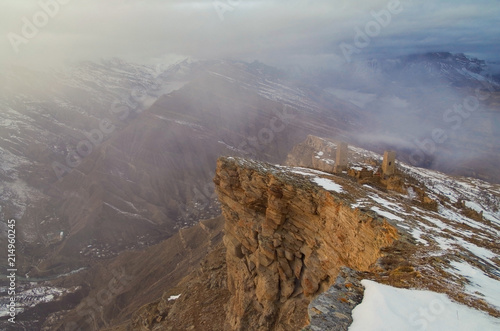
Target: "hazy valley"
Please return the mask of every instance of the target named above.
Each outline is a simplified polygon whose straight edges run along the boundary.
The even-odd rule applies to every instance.
[[[18,326],[64,330],[81,324],[83,329],[178,329],[238,329],[286,329],[304,326],[310,301],[333,285],[342,266],[370,274],[370,279],[405,288],[415,287],[449,294],[455,301],[477,308],[498,318],[499,307],[468,289],[466,275],[450,271],[468,263],[493,282],[498,281],[499,175],[500,93],[498,77],[489,74],[486,62],[459,54],[431,53],[424,55],[358,62],[339,71],[302,69],[280,70],[258,62],[185,60],[170,64],[147,66],[112,60],[100,63],[86,62],[63,69],[40,72],[13,66],[2,79],[10,83],[0,93],[0,194],[2,219],[17,219],[19,281],[27,288],[22,297]],[[319,174],[343,187],[341,196],[307,180],[315,171],[282,168],[276,164],[319,169],[315,161],[330,150],[333,161],[335,148],[311,139],[309,135],[345,141],[356,148],[350,150],[350,168],[377,170],[383,150],[396,150],[402,182],[396,190],[368,182],[362,183],[346,175]],[[365,242],[360,243],[346,220],[345,229],[321,228],[336,218],[334,211],[319,212],[323,208],[344,208],[348,219],[368,217]],[[359,251],[327,253],[336,239],[360,247]],[[304,206],[283,208],[298,203],[272,185],[276,179],[280,190],[294,192]],[[270,218],[277,224],[272,233],[265,232]],[[296,218],[320,223],[310,229]],[[6,244],[6,224],[2,223],[1,243]],[[448,275],[455,277],[453,284],[442,285]],[[456,259],[450,257],[463,248],[468,251]],[[208,320],[201,317],[217,313],[220,319]],[[327,236],[314,242],[317,230]],[[295,310],[297,320],[285,320]],[[267,243],[255,238],[268,235]],[[374,240],[377,244],[363,254]],[[194,321],[192,311],[201,315]],[[232,310],[224,306],[231,301]]]

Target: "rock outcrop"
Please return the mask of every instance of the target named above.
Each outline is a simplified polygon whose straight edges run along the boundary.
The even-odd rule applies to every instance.
[[[334,285],[325,292],[316,297],[309,305],[309,310],[310,324],[302,331],[347,331],[353,320],[352,316],[352,312],[355,307],[362,302],[364,289],[359,279],[362,276],[354,270],[347,268],[342,268],[336,280]]]
[[[429,290],[446,294],[455,301],[499,317],[500,313],[478,287],[473,295],[466,286],[468,275],[455,268],[466,264],[493,280],[498,278],[497,239],[500,203],[495,195],[499,188],[467,178],[451,178],[443,174],[399,164],[397,177],[388,175],[386,179],[397,179],[405,191],[391,189],[383,183],[366,183],[344,173],[336,175],[309,167],[281,166],[237,158],[226,157],[218,160],[216,174],[214,179],[224,215],[224,235],[218,225],[209,231],[211,252],[204,259],[199,268],[177,283],[165,286],[163,295],[134,313],[126,314],[131,318],[123,324],[109,323],[108,331],[150,330],[347,330],[353,321],[352,310],[362,301],[364,289],[359,280],[367,279],[394,287]],[[379,154],[350,146],[350,169],[373,171],[381,158]],[[288,158],[309,159],[314,155],[329,158],[323,147],[330,141],[311,136],[307,142],[321,142],[317,147],[303,142]],[[209,224],[203,221],[199,226],[181,231],[176,238],[184,249],[206,239],[203,231]],[[186,257],[199,259],[201,255],[184,252],[181,246],[180,252],[174,254],[179,267]],[[438,209],[427,208],[425,197],[435,199]],[[486,202],[488,207],[473,214],[473,207]]]
[[[214,181],[226,221],[224,241],[227,250],[228,288],[231,293],[231,299],[227,307],[226,330],[288,330],[299,329],[308,323],[307,308],[314,296],[327,290],[335,281],[342,266],[362,271],[368,270],[381,255],[380,249],[390,245],[399,236],[396,228],[383,219],[358,209],[352,209],[341,193],[330,192],[301,175],[268,164],[236,158],[219,158]]]

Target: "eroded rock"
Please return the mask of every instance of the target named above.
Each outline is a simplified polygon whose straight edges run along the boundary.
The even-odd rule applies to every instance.
[[[337,277],[342,265],[358,270],[367,270],[381,256],[380,249],[391,244],[397,238],[397,230],[384,220],[351,208],[340,196],[314,185],[307,179],[268,164],[236,158],[219,158],[214,182],[226,221],[225,228],[227,255],[228,281],[231,299],[228,304],[226,330],[287,330],[300,329],[308,323],[307,306],[315,296],[328,289]],[[256,266],[241,267],[241,261],[253,261]],[[292,314],[294,318],[285,318]]]

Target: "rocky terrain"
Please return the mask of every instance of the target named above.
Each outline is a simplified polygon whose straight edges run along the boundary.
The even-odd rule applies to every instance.
[[[286,171],[238,159],[220,159],[215,182],[226,220],[224,241],[227,249],[228,287],[232,295],[228,308],[228,330],[285,330],[296,329],[306,324],[305,309],[313,296],[326,290],[336,278],[342,265],[365,271],[381,256],[381,248],[388,246],[397,238],[397,230],[385,221],[351,208],[335,195],[329,194],[311,184],[307,177],[289,175]],[[339,196],[344,191],[339,187]]]
[[[140,306],[148,304],[152,301],[167,297],[181,293],[176,287],[178,283],[191,273],[195,274],[199,264],[210,253],[219,249],[222,242],[222,230],[224,222],[222,217],[201,221],[195,226],[181,230],[175,235],[161,243],[139,251],[129,251],[83,270],[53,280],[39,281],[37,288],[44,287],[52,290],[53,299],[35,305],[32,298],[22,296],[18,298],[19,306],[26,308],[18,312],[16,327],[20,330],[24,328],[32,330],[94,330],[122,323],[130,318]],[[9,331],[13,326],[2,320],[3,326],[9,325]],[[155,315],[157,311],[151,309],[150,315]]]
[[[456,174],[467,174],[495,181],[499,154],[495,143],[498,101],[495,82],[485,78],[486,65],[478,60],[458,56],[430,55],[371,65],[361,70],[367,81],[384,81],[391,75],[399,77],[392,97],[370,86],[361,85],[357,93],[346,92],[339,72],[327,78],[313,75],[303,79],[257,62],[207,61],[186,60],[172,65],[146,66],[127,63],[116,59],[99,63],[83,63],[61,70],[38,72],[22,68],[12,68],[1,75],[11,83],[0,92],[1,116],[2,214],[18,217],[23,244],[22,273],[34,277],[69,272],[100,259],[114,256],[126,249],[146,247],[169,237],[182,227],[194,224],[198,219],[216,216],[220,212],[211,179],[214,174],[213,165],[219,155],[232,155],[282,163],[291,148],[312,133],[350,141],[380,152],[387,147],[397,149],[401,160],[411,161],[413,150],[407,143],[433,136],[418,130],[401,130],[407,122],[441,123],[442,111],[461,98],[443,98],[421,86],[408,86],[400,82],[413,66],[425,66],[431,80],[461,95],[473,93],[475,87],[481,87],[489,97],[481,102],[483,108],[464,119],[460,132],[446,128],[446,142],[429,151],[419,151],[418,164]],[[450,75],[461,67],[475,75],[467,75],[467,85],[447,84],[465,75]],[[447,74],[436,79],[437,68],[444,68]],[[400,136],[406,143],[396,139],[378,139],[387,136]],[[425,92],[427,105],[420,103]],[[360,104],[360,98],[371,96]]]
[[[151,214],[162,213],[150,203],[145,203],[140,192],[128,201],[122,201],[127,192],[110,196],[110,201],[101,201],[102,195],[111,188],[105,185],[95,191],[95,182],[102,183],[101,179],[88,177],[90,167],[99,166],[97,159],[101,158],[110,172],[105,176],[109,181],[111,176],[118,177],[116,167],[123,166],[123,162],[108,160],[120,152],[108,153],[108,158],[100,156],[95,159],[98,150],[106,151],[105,145],[111,136],[125,128],[133,118],[147,108],[161,95],[180,87],[188,77],[177,74],[181,66],[165,67],[155,67],[129,64],[119,60],[114,60],[101,63],[84,63],[61,70],[38,72],[22,68],[12,68],[1,77],[10,83],[1,90],[0,102],[2,111],[0,171],[2,175],[1,190],[1,214],[19,220],[18,236],[23,244],[19,253],[20,265],[23,274],[30,272],[35,274],[69,272],[74,265],[84,266],[91,260],[114,255],[125,247],[131,245],[131,240],[125,237],[119,242],[113,242],[113,235],[108,242],[97,242],[86,236],[95,234],[93,222],[101,223],[103,219],[116,219],[118,215],[128,219],[129,234],[135,229],[133,246],[137,244],[137,236],[143,236],[138,242],[149,243],[159,234],[141,233],[139,227],[151,229],[146,219],[152,218]],[[41,263],[55,247],[62,244],[67,238],[74,243],[64,247],[70,256],[55,263],[66,264],[63,268],[51,270],[50,262],[46,268]],[[164,221],[172,223],[177,222],[164,216]],[[167,235],[173,233],[171,229],[166,231]]]
[[[3,220],[14,216],[18,221],[19,240],[18,261],[23,291],[30,302],[22,307],[28,308],[51,302],[68,294],[77,302],[88,294],[76,289],[83,273],[131,254],[160,243],[199,221],[220,215],[221,209],[214,189],[215,163],[223,155],[309,168],[332,173],[336,144],[307,136],[313,134],[343,140],[380,153],[389,148],[397,150],[399,160],[457,174],[498,181],[498,85],[487,76],[485,62],[457,55],[430,54],[352,68],[347,66],[344,73],[312,73],[298,77],[256,62],[185,60],[172,65],[152,66],[135,65],[118,60],[79,64],[64,70],[38,72],[22,68],[12,68],[1,77],[13,83],[0,91],[0,212]],[[472,178],[455,184],[455,179],[407,166],[399,167],[401,177],[377,178],[380,155],[351,147],[350,172],[333,178],[349,189],[335,197],[344,207],[348,194],[360,198],[349,206],[361,215],[378,213],[400,232],[405,230],[391,222],[416,214],[411,233],[432,246],[432,240],[424,239],[433,228],[431,219],[439,220],[439,229],[451,219],[483,232],[481,227],[466,220],[490,221],[493,228],[498,190]],[[302,302],[302,312],[315,294],[316,284],[322,291],[335,282],[336,270],[321,271],[319,279],[310,280],[309,290],[304,290],[303,275],[280,274],[279,262],[257,261],[267,255],[282,253],[283,245],[297,248],[298,243],[282,242],[282,220],[276,220],[272,248],[242,253],[255,264],[269,262],[270,270],[250,270],[279,277],[279,282],[287,285],[275,295]],[[459,127],[443,120],[443,113],[466,96],[474,96],[479,86],[481,92],[480,109],[462,118]],[[261,306],[268,299],[256,296],[249,299],[239,293],[239,308],[252,307],[254,313],[265,311],[274,316],[283,316],[289,307],[285,304]],[[432,128],[436,124],[446,132],[446,142],[436,144],[433,153],[414,144],[415,140],[435,139],[435,134],[420,127]],[[128,310],[122,317],[107,312],[98,326],[120,323],[132,317]],[[401,195],[387,201],[401,205],[391,208],[372,206],[386,191]],[[433,82],[428,86],[413,79],[411,67],[422,67]],[[498,240],[491,233],[480,236],[471,244],[494,248]],[[237,244],[245,235],[228,226],[226,245]],[[460,246],[462,241],[450,241],[447,231],[435,234],[442,241],[435,247]],[[355,183],[375,188],[375,200],[350,184]],[[298,170],[298,183],[307,183],[308,171]],[[73,281],[47,288],[44,280],[60,283],[69,276]],[[230,284],[246,279],[242,274],[227,276]],[[163,309],[161,321],[168,321],[174,316]],[[453,193],[441,191],[441,181],[445,181]],[[178,300],[189,307],[196,304],[181,296]],[[279,320],[275,327],[283,326],[299,322]],[[364,264],[378,258],[377,247]],[[419,162],[412,162],[415,151],[424,156]],[[140,304],[161,298],[161,291]],[[297,262],[284,256],[291,270]],[[420,210],[405,207],[412,200]],[[471,190],[478,198],[471,198],[470,185],[480,187]],[[256,209],[267,215],[265,204]],[[363,84],[349,85],[358,77]],[[96,279],[96,289],[106,282]],[[254,216],[258,223],[268,216]],[[257,326],[276,322],[257,321]],[[238,293],[238,288],[232,285],[230,293]],[[0,222],[2,234],[6,233],[4,223]],[[341,264],[357,269],[361,265]],[[226,204],[237,210],[236,202]],[[0,234],[0,243],[5,243],[5,236]],[[255,242],[244,247],[255,249]],[[295,276],[299,285],[290,283]],[[245,306],[252,301],[257,307]]]
[[[310,323],[306,330],[346,330],[353,320],[353,309],[362,305],[365,279],[393,287],[442,293],[469,313],[480,314],[475,317],[491,326],[499,324],[500,306],[497,300],[500,264],[498,235],[500,230],[499,187],[475,179],[450,177],[441,173],[412,167],[398,161],[396,175],[377,177],[382,156],[356,147],[349,147],[349,170],[336,175],[315,169],[312,164],[317,157],[327,163],[336,162],[326,156],[336,149],[337,143],[311,136],[291,152],[287,161],[299,160],[303,166],[281,166],[232,157],[218,159],[215,181],[225,219],[224,232],[224,248],[217,248],[205,260],[200,269],[177,288],[178,299],[174,300],[167,291],[162,300],[141,308],[130,321],[112,330],[183,330],[187,329],[228,330],[298,330]],[[420,320],[408,315],[405,323],[410,327],[417,327]],[[225,316],[212,320],[202,319],[207,312]]]
[[[282,78],[265,66],[218,61],[192,62],[186,61],[155,72],[153,68],[129,66],[124,63],[112,63],[108,66],[89,64],[74,69],[70,76],[42,78],[40,84],[51,78],[62,86],[56,86],[66,103],[73,104],[72,93],[86,99],[94,100],[95,104],[75,104],[75,117],[71,116],[52,106],[53,101],[46,96],[41,100],[25,100],[22,106],[30,103],[32,108],[23,108],[7,97],[9,110],[5,125],[5,141],[12,139],[7,136],[25,137],[22,143],[4,145],[6,184],[2,196],[5,202],[2,213],[18,217],[20,236],[25,247],[21,259],[22,273],[33,277],[66,273],[98,260],[112,257],[127,249],[146,247],[171,236],[180,228],[194,224],[201,218],[214,217],[220,213],[212,182],[214,164],[220,154],[244,155],[274,162],[282,161],[291,147],[313,131],[327,133],[334,124],[336,111],[314,101],[300,89],[280,84]],[[117,85],[113,95],[101,91],[102,86],[115,86],[110,81]],[[81,127],[71,129],[71,120],[81,118]],[[38,121],[38,116],[44,117],[43,104],[48,104],[47,119]],[[121,96],[132,83],[130,95]],[[31,80],[19,82],[29,87]],[[35,145],[27,144],[29,140],[38,141]],[[330,112],[328,121],[322,117]],[[129,71],[118,70],[122,66]]]

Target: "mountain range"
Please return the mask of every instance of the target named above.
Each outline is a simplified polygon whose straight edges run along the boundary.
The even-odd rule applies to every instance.
[[[227,60],[211,61],[187,59],[178,63],[152,66],[127,63],[118,59],[76,64],[63,69],[48,69],[43,72],[17,67],[2,73],[1,79],[8,83],[0,92],[0,195],[2,219],[17,218],[19,226],[19,271],[28,279],[50,279],[119,258],[123,252],[141,250],[169,239],[182,229],[219,216],[221,211],[212,180],[217,159],[222,155],[239,156],[274,163],[284,163],[290,150],[311,134],[345,141],[379,153],[386,149],[395,149],[401,161],[455,175],[466,175],[493,182],[500,182],[499,157],[500,112],[498,76],[492,75],[486,62],[460,54],[431,53],[393,59],[373,60],[354,64],[335,71],[280,70],[258,62],[248,63]],[[6,224],[1,222],[3,236],[0,241],[5,244]]]

